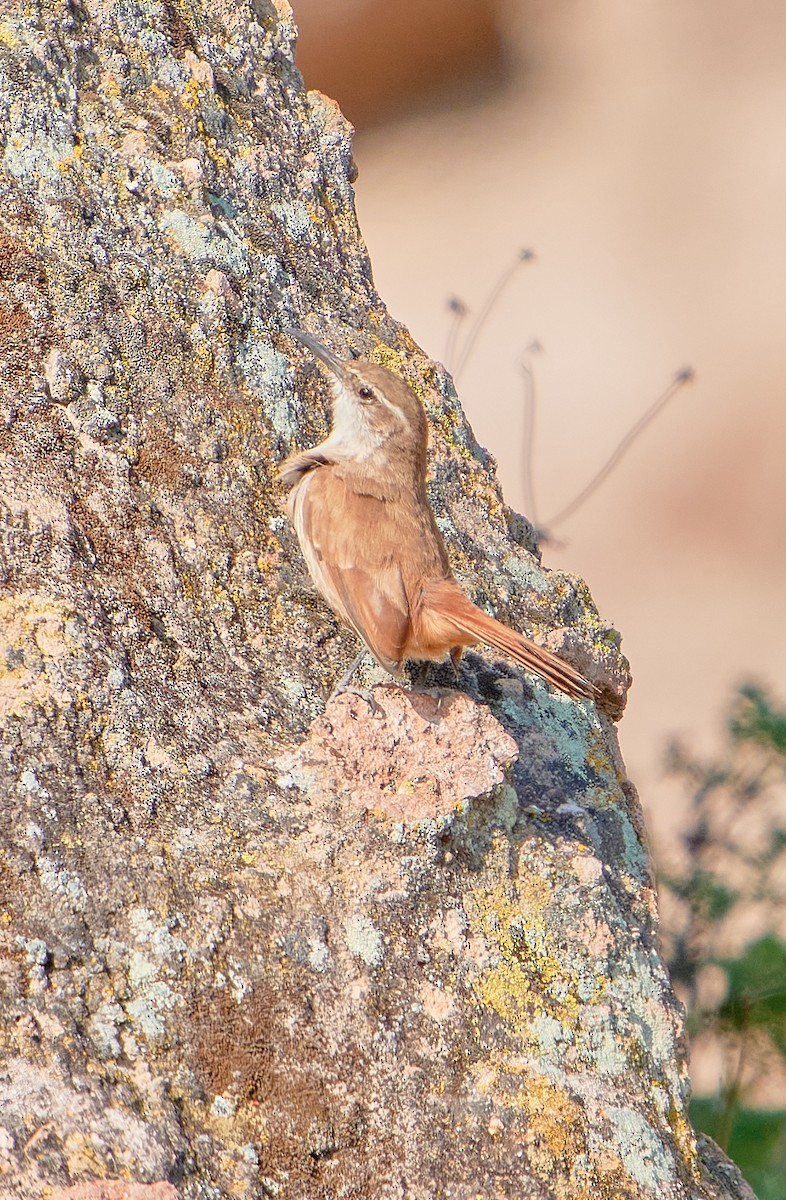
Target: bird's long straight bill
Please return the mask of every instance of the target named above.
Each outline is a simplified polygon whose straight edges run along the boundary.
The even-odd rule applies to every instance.
[[[298,341],[308,349],[335,374],[340,377],[342,373],[342,363],[332,351],[307,332],[295,327],[291,327],[286,330],[287,335]]]

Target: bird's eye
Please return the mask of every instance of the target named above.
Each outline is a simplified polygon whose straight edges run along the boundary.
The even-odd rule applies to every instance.
[[[358,394],[360,398],[365,399],[369,399],[373,397],[373,390],[367,386],[363,386],[358,389]]]

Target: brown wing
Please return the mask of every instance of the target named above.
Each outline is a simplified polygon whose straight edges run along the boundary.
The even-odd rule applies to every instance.
[[[395,674],[400,667],[410,625],[409,606],[397,559],[399,536],[392,526],[387,503],[372,496],[355,494],[329,467],[317,467],[302,478],[289,494],[290,512],[312,579],[334,612],[355,630],[381,665]]]

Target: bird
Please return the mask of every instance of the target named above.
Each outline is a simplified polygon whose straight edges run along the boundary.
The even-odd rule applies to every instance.
[[[475,605],[455,580],[426,490],[428,422],[421,402],[405,380],[382,365],[358,357],[344,361],[306,331],[294,327],[286,331],[328,369],[330,375],[332,423],[328,437],[318,445],[289,455],[278,469],[281,482],[288,491],[287,508],[313,582],[339,620],[354,631],[379,665],[399,678],[407,661],[426,662],[450,659],[457,673],[464,648],[483,642],[549,682],[571,698],[594,698],[596,688],[568,663]]]

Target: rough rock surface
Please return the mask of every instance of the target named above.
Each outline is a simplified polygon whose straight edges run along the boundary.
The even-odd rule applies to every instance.
[[[525,522],[504,508],[489,458],[474,442],[445,373],[425,358],[377,297],[354,215],[350,131],[331,101],[304,90],[292,62],[294,27],[286,0],[18,0],[0,13],[0,679],[2,806],[0,818],[0,1194],[10,1200],[283,1197],[695,1200],[746,1194],[733,1167],[697,1146],[686,1117],[687,1084],[681,1015],[658,954],[654,895],[636,798],[625,778],[610,719],[623,705],[628,667],[580,581],[541,570]],[[297,321],[345,352],[351,346],[403,372],[422,397],[433,425],[433,500],[458,573],[474,597],[568,653],[603,689],[604,711],[572,702],[507,666],[468,654],[459,686],[408,697],[392,685],[375,689],[378,711],[356,696],[323,703],[356,647],[314,595],[285,519],[275,468],[286,451],[324,436],[327,410],[320,376],[281,331]]]
[[[99,1182],[79,1184],[67,1187],[55,1187],[51,1194],[51,1200],[177,1200],[177,1191],[174,1185],[164,1182],[153,1184],[143,1184],[118,1180],[104,1180]]]

